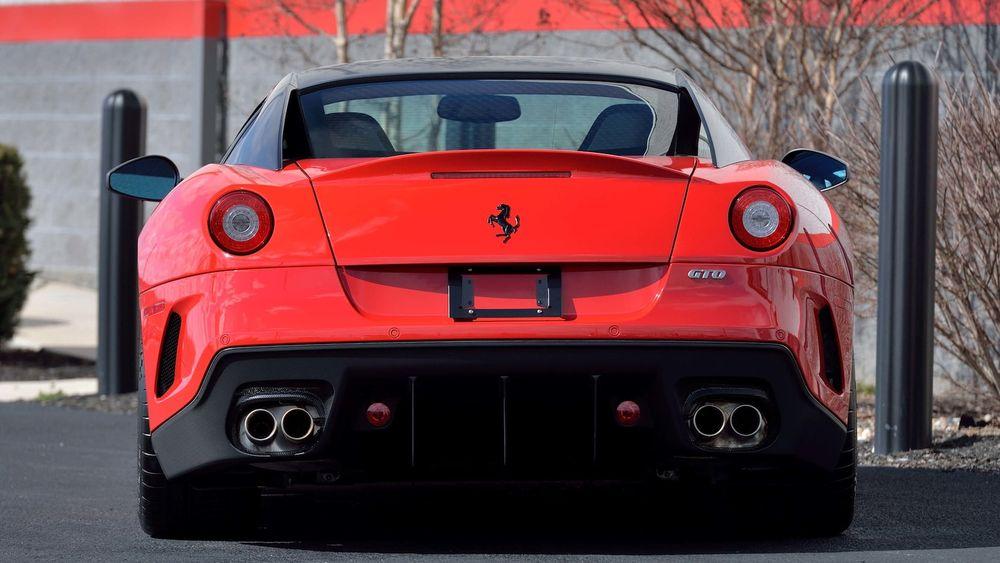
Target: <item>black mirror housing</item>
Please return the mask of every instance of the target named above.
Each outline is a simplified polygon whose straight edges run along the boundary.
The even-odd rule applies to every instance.
[[[844,161],[822,152],[808,149],[796,149],[787,153],[780,161],[799,172],[817,188],[821,191],[826,191],[837,187],[849,181],[849,171],[848,166]]]
[[[148,155],[131,160],[121,164],[110,171],[107,180],[108,188],[116,193],[141,200],[152,201],[160,201],[181,181],[176,165],[168,158],[157,155]]]

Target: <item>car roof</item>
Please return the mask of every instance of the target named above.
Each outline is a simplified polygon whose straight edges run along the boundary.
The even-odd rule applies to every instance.
[[[413,58],[367,61],[319,67],[289,74],[287,78],[294,88],[306,89],[334,82],[377,80],[381,78],[413,78],[460,74],[484,75],[489,74],[590,75],[605,79],[617,77],[634,80],[650,81],[671,85],[677,85],[677,72],[626,62],[584,58],[539,56],[471,56],[467,57],[433,58]]]

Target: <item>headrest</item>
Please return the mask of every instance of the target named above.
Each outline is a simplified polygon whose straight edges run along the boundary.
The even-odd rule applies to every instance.
[[[367,114],[356,112],[338,112],[324,115],[326,130],[323,135],[319,135],[320,146],[313,146],[315,156],[319,158],[371,157],[393,156],[396,151],[384,130],[376,119]]]
[[[643,155],[647,149],[647,142],[653,126],[654,116],[652,109],[647,105],[639,103],[629,103],[609,106],[598,115],[578,150],[618,155]]]

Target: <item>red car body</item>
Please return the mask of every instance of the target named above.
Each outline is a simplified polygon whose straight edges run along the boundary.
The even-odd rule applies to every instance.
[[[729,171],[695,158],[662,158],[656,163],[606,155],[491,151],[404,156],[385,163],[306,161],[273,172],[245,166],[209,165],[191,177],[162,204],[171,211],[152,214],[140,238],[140,300],[147,381],[153,381],[168,312],[199,321],[181,336],[177,349],[177,381],[161,398],[147,388],[151,429],[155,429],[195,398],[211,360],[224,348],[278,344],[489,339],[619,339],[771,342],[788,347],[801,366],[804,384],[822,404],[846,424],[851,374],[846,369],[840,393],[824,382],[816,315],[824,307],[833,313],[842,365],[851,364],[853,296],[849,240],[832,205],[799,175],[774,162],[749,163]],[[564,300],[573,307],[564,318],[458,323],[447,316],[447,264],[518,264],[527,262],[573,264],[564,274]],[[264,249],[250,256],[232,256],[215,246],[205,226],[211,205],[226,192],[249,189],[263,196],[275,211],[275,232]],[[730,231],[728,209],[739,192],[753,184],[779,189],[797,206],[794,233],[777,248],[760,254],[741,246]],[[522,170],[573,169],[573,178],[514,178],[497,181],[503,186],[455,197],[476,179],[429,180],[428,171]],[[516,202],[523,218],[545,218],[523,229],[506,246],[499,244],[484,221],[499,199]],[[691,269],[725,268],[728,278],[716,284],[688,278]],[[570,207],[554,194],[568,185],[591,192]],[[601,184],[628,175],[630,182],[609,198]],[[324,206],[337,212],[338,228],[327,230],[320,215]],[[337,184],[361,180],[368,189],[337,192]],[[365,236],[350,236],[375,218],[385,221]],[[405,195],[432,181],[435,189],[416,200]],[[454,231],[468,234],[456,241]]]
[[[321,460],[341,479],[372,483],[396,479],[460,480],[483,475],[483,465],[503,467],[540,449],[519,449],[509,418],[535,412],[542,428],[547,416],[572,416],[576,399],[559,402],[559,382],[526,399],[518,376],[538,364],[555,373],[592,353],[595,372],[566,373],[593,382],[593,397],[582,386],[568,394],[579,399],[595,447],[583,473],[587,479],[636,477],[640,466],[653,468],[645,477],[655,481],[684,460],[798,466],[827,475],[838,467],[851,435],[853,278],[850,241],[833,206],[805,176],[776,160],[719,161],[718,156],[626,156],[569,150],[485,149],[429,152],[377,158],[303,158],[281,161],[274,169],[229,161],[204,167],[173,188],[146,223],[139,241],[139,286],[150,449],[158,463],[147,472],[171,484],[236,467],[265,467],[269,454],[243,449],[238,438],[240,385],[291,387],[321,380],[331,396],[320,396],[315,447],[274,459],[315,472]],[[460,374],[479,371],[501,384],[503,457],[423,468],[420,461],[441,453],[440,443],[421,451],[415,444],[417,402],[435,362],[461,387]],[[744,449],[698,445],[689,404],[702,390],[742,388],[768,420],[760,442]],[[224,251],[209,226],[213,207],[225,194],[247,191],[263,198],[273,215],[273,229],[263,246],[248,255]],[[767,250],[749,248],[734,234],[733,209],[742,193],[753,187],[765,187],[786,202],[791,213],[787,236]],[[538,59],[527,62],[495,61],[508,74],[579,72],[576,61]],[[373,80],[438,72],[475,77],[466,67],[368,65]],[[528,316],[536,305],[533,287],[557,280],[561,306],[557,315]],[[653,460],[639,455],[625,472],[597,470],[630,459],[632,435],[657,436],[663,427]],[[378,402],[401,434],[381,443],[370,411],[366,429],[364,415]],[[355,428],[353,467],[323,435]],[[468,319],[451,310],[459,282],[476,288]],[[650,370],[640,383],[620,383],[606,370],[633,362],[637,371]],[[616,64],[608,77],[651,80],[642,67]],[[506,237],[494,221],[501,204],[507,204],[514,233]],[[574,456],[567,454],[538,475],[561,478]],[[320,366],[345,355],[351,360],[340,380]],[[286,78],[268,100],[296,95],[296,84]],[[444,401],[462,418],[466,390]],[[537,476],[522,466],[520,473],[486,472],[500,480]],[[494,422],[486,420],[480,442],[494,444]],[[476,312],[522,310],[522,314],[492,318]],[[791,373],[779,382],[759,370]],[[236,377],[242,365],[261,380]],[[614,452],[616,463],[602,465],[605,452]],[[311,73],[313,83],[335,82]],[[357,392],[347,404],[336,397]]]

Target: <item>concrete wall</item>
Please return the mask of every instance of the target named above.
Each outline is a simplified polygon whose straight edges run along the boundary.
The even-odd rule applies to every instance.
[[[196,98],[193,90],[198,40],[178,41],[139,41],[0,43],[0,142],[19,148],[26,164],[26,176],[33,195],[31,214],[33,222],[29,234],[33,252],[31,265],[44,277],[95,286],[96,278],[100,176],[99,168],[102,101],[107,94],[119,88],[131,88],[148,102],[147,152],[163,154],[174,160],[185,175],[201,165],[194,146]]]

